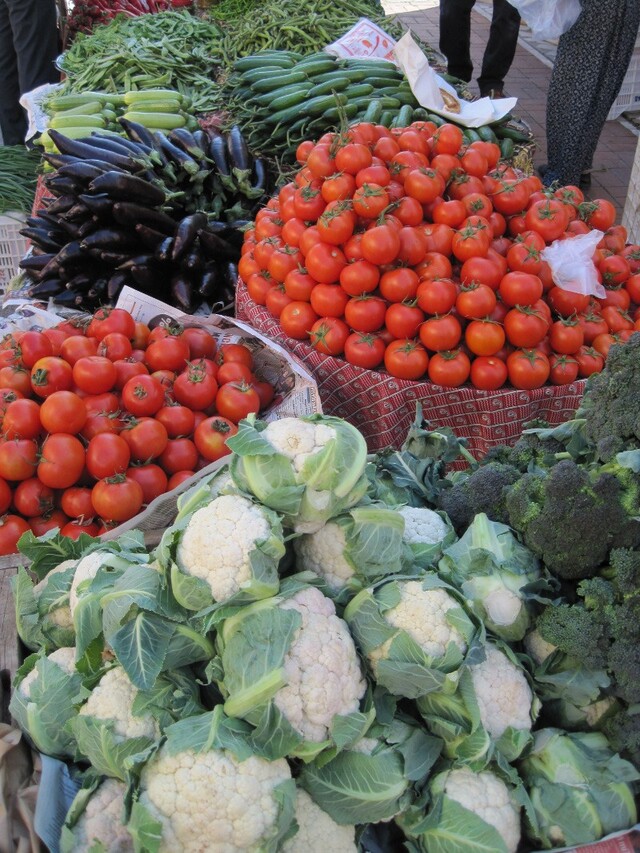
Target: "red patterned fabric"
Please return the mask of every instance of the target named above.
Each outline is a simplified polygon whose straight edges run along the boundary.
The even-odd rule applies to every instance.
[[[414,419],[416,401],[421,401],[425,415],[432,427],[449,426],[460,436],[468,439],[468,449],[479,459],[493,446],[515,442],[524,424],[536,417],[555,425],[572,418],[584,392],[585,380],[562,386],[548,386],[530,391],[522,391],[510,388],[493,391],[482,391],[469,387],[451,389],[424,382],[397,379],[385,373],[359,368],[339,359],[318,353],[305,342],[286,337],[276,320],[262,307],[255,304],[249,297],[243,283],[239,281],[236,300],[236,316],[287,347],[306,364],[316,379],[325,413],[345,418],[364,434],[371,452],[390,447],[398,449]]]
[[[38,210],[42,208],[46,208],[49,203],[53,200],[53,196],[46,189],[42,174],[37,178],[37,183],[32,210],[32,215],[36,215]]]

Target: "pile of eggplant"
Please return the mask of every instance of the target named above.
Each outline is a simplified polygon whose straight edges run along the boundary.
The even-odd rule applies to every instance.
[[[120,118],[126,137],[98,131],[82,139],[70,139],[54,129],[49,131],[59,153],[44,153],[44,158],[54,169],[43,178],[52,201],[29,218],[21,233],[31,241],[32,251],[19,264],[30,280],[28,296],[87,311],[115,303],[123,286],[128,285],[191,313],[202,306],[216,312],[230,312],[234,298],[239,256],[245,230],[271,189],[264,161],[251,155],[237,126],[225,134],[212,130],[191,132],[183,128],[165,132],[150,130],[134,122]]]

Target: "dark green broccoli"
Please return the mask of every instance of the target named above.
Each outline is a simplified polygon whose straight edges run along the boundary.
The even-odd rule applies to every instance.
[[[602,461],[610,461],[619,451],[640,448],[640,334],[633,334],[626,343],[611,348],[603,371],[589,378],[577,417],[586,419],[585,432],[586,438],[595,448],[597,458]]]
[[[600,727],[614,749],[630,759],[639,770],[640,768],[640,707],[632,714],[631,709],[623,708],[614,715],[604,720]]]
[[[506,488],[514,484],[522,476],[514,466],[493,462],[473,470],[464,478],[455,481],[453,487],[441,492],[438,499],[438,506],[447,513],[456,531],[461,535],[470,524],[476,514],[483,512],[493,521],[508,523],[504,496]]]
[[[506,493],[505,501],[510,525],[519,533],[523,541],[545,564],[549,570],[560,578],[568,580],[590,577],[604,564],[611,548],[617,546],[635,547],[640,541],[640,523],[627,513],[627,492],[616,474],[598,469],[592,471],[567,459],[559,462],[550,469],[524,474]]]
[[[607,664],[608,641],[604,624],[590,611],[581,604],[568,604],[562,603],[547,606],[538,617],[536,628],[544,640],[558,648],[586,669],[605,669]]]

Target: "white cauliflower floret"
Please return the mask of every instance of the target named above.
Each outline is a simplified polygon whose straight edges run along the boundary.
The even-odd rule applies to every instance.
[[[519,811],[512,801],[508,788],[500,778],[487,771],[476,773],[465,767],[453,769],[449,772],[445,785],[446,795],[496,829],[504,841],[509,853],[515,853],[520,840],[520,822]]]
[[[75,647],[63,647],[54,651],[46,656],[50,661],[56,664],[65,672],[71,676],[76,670],[76,651]],[[36,666],[28,673],[20,684],[18,689],[25,698],[30,698],[31,685],[38,678],[39,670],[36,662]]]
[[[296,473],[300,473],[308,457],[322,450],[327,443],[336,437],[335,429],[325,424],[316,424],[289,417],[280,419],[269,423],[262,435],[277,451],[291,460]]]
[[[84,557],[78,562],[70,590],[69,599],[69,605],[72,618],[79,600],[78,591],[79,585],[84,581],[93,579],[103,564],[104,560],[108,555],[105,551],[95,551]]]
[[[282,853],[324,853],[328,850],[332,853],[354,853],[358,850],[355,840],[355,827],[339,825],[322,809],[315,803],[307,792],[302,789],[298,788],[296,793],[295,816],[299,827],[295,836],[284,843],[281,848]]]
[[[105,853],[131,853],[134,849],[133,840],[126,826],[122,823],[126,790],[126,785],[119,780],[108,778],[103,781],[89,799],[85,809],[72,830],[74,841],[69,853],[86,853],[95,843],[103,844]]]
[[[434,511],[427,508],[405,506],[398,510],[405,519],[404,541],[410,544],[435,544],[442,541],[447,534],[448,528],[441,516]]]
[[[531,712],[533,695],[523,671],[519,668],[500,650],[491,646],[485,646],[486,659],[470,668],[471,675],[479,708],[482,725],[493,738],[499,738],[509,726],[517,729],[530,730],[532,725]]]
[[[330,521],[314,533],[304,535],[294,540],[294,547],[300,571],[311,571],[324,578],[329,586],[334,590],[341,590],[354,574],[354,569],[344,556],[344,550],[347,544],[343,529],[337,523]]]
[[[558,648],[545,640],[537,630],[533,630],[526,635],[524,639],[524,645],[528,654],[537,665],[541,664]]]
[[[164,746],[142,771],[140,801],[162,825],[162,838],[158,853],[250,853],[263,849],[262,843],[278,820],[278,805],[273,795],[273,789],[292,776],[286,760],[267,761],[254,755],[241,762],[229,751],[216,749],[199,753],[189,750],[170,755]]]
[[[74,626],[69,604],[65,604],[48,612],[47,617],[55,626],[68,630],[73,630]],[[43,580],[36,584],[33,590],[36,599],[44,592],[51,577],[57,574],[64,572],[77,562],[74,560],[65,560],[47,574]]]
[[[278,605],[283,609],[296,609],[301,615],[302,621],[285,656],[284,665],[288,683],[275,694],[274,701],[295,730],[307,741],[320,742],[328,737],[334,715],[345,715],[359,710],[360,701],[366,689],[354,643],[346,623],[336,615],[334,604],[317,589],[308,587]]]
[[[400,582],[402,598],[397,605],[384,613],[385,620],[392,626],[407,632],[426,654],[438,659],[444,656],[448,644],[453,641],[463,654],[467,651],[467,643],[460,631],[447,621],[446,614],[450,609],[461,607],[458,603],[446,590],[438,588],[425,590],[419,581]],[[388,657],[388,653],[394,637],[392,637],[368,655],[374,670],[377,662]]]
[[[225,601],[240,590],[252,577],[249,555],[256,548],[256,543],[267,539],[271,533],[270,525],[261,508],[244,497],[235,495],[222,495],[195,512],[188,523],[177,550],[177,560],[183,572],[201,579],[207,583],[216,602]]]
[[[93,717],[100,720],[112,721],[115,740],[119,741],[139,737],[158,738],[160,734],[159,724],[151,715],[133,716],[132,711],[133,704],[138,692],[122,667],[116,666],[107,672],[93,690],[87,700],[80,708],[79,714]]]

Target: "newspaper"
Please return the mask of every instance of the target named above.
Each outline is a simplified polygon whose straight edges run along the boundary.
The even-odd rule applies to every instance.
[[[393,63],[397,62],[393,52],[396,41],[376,24],[364,17],[358,20],[355,25],[336,41],[326,46],[323,51],[341,58],[385,59]]]

